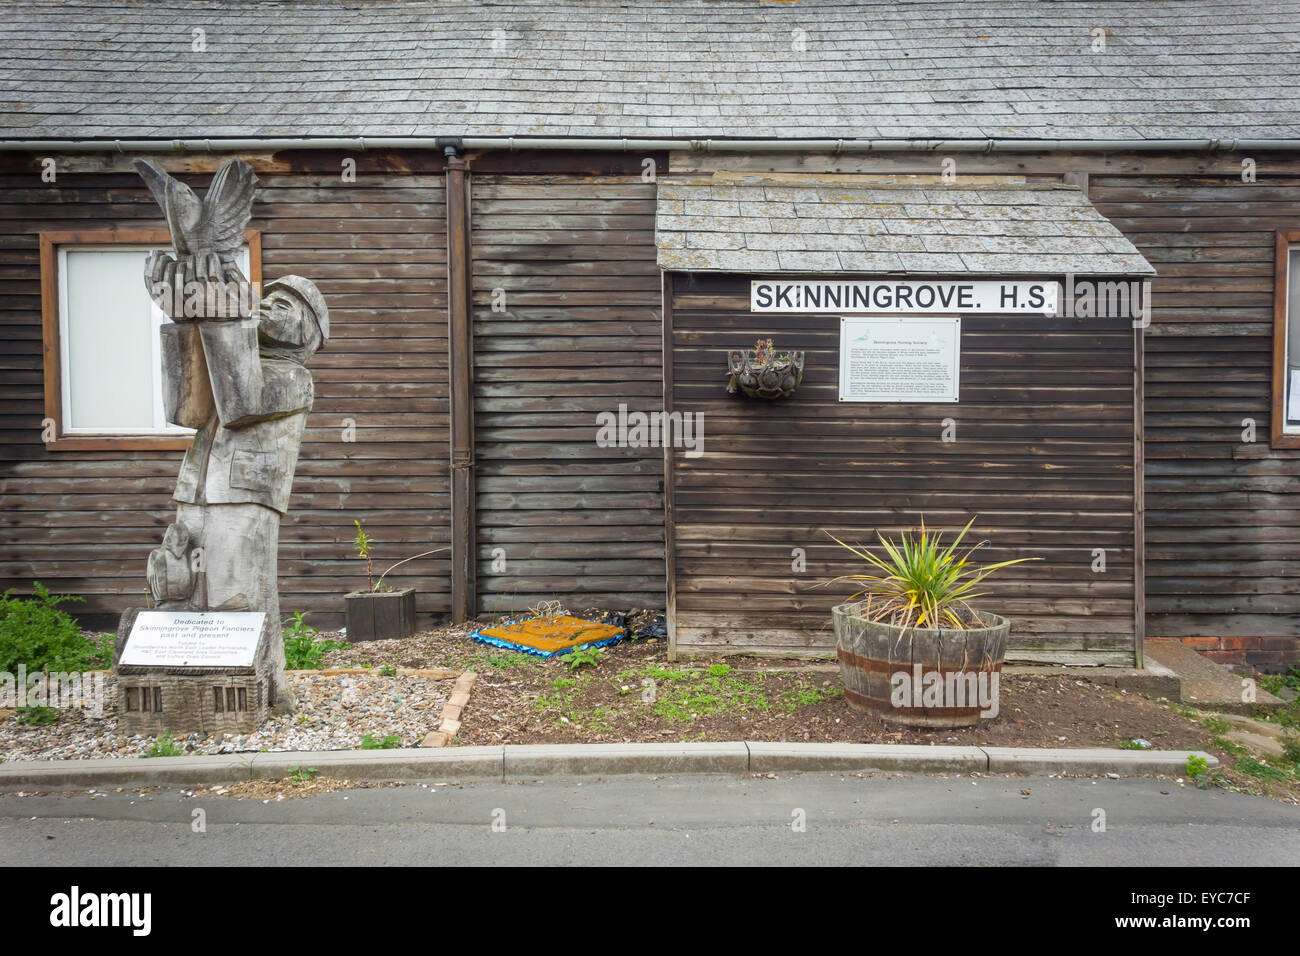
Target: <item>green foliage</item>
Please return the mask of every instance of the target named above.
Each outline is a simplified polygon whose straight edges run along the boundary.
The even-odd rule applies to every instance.
[[[183,756],[184,752],[183,748],[170,733],[165,732],[157,737],[150,749],[143,755],[147,758]]]
[[[732,669],[730,665],[720,663],[709,666],[706,671],[707,676],[714,677],[721,677],[729,675]]]
[[[571,651],[563,659],[573,671],[585,666],[596,666],[604,660],[606,654],[602,648],[592,648],[586,644]]]
[[[389,664],[383,664],[379,669],[380,676],[387,677],[393,677],[397,676],[397,669],[395,665]]]
[[[319,770],[313,767],[303,768],[296,766],[289,768],[288,778],[292,786],[297,786],[311,781],[315,776],[319,774]]]
[[[372,735],[367,735],[363,737],[360,745],[360,749],[368,750],[379,749],[398,749],[401,745],[401,739],[399,735],[395,734],[390,734],[378,739]]]
[[[1189,754],[1186,760],[1186,772],[1188,776],[1194,779],[1205,772],[1208,766],[1207,760],[1199,756]]]
[[[321,639],[317,629],[305,621],[306,614],[302,612],[294,612],[293,617],[282,622],[284,647],[286,659],[286,668],[290,670],[313,670],[320,669],[325,655],[331,651],[348,647],[346,643]]]
[[[1222,736],[1217,736],[1212,739],[1213,744],[1226,752],[1237,756],[1241,756],[1245,755],[1249,752],[1246,748],[1227,738]]]
[[[1130,740],[1122,741],[1119,745],[1119,749],[1130,750],[1146,750],[1151,749],[1135,740],[1131,739]]]
[[[552,689],[559,690],[577,685],[577,679],[572,677],[558,677],[552,680],[551,685]]]
[[[59,718],[60,713],[57,708],[44,706],[18,707],[15,712],[18,723],[30,726],[38,726],[56,722]]]
[[[1258,778],[1283,781],[1288,779],[1289,775],[1285,771],[1249,757],[1244,757],[1237,761],[1235,769],[1241,772]]]
[[[972,611],[967,602],[986,593],[974,590],[982,580],[999,569],[1038,558],[1020,558],[984,565],[974,564],[970,558],[984,543],[977,544],[959,555],[956,550],[975,521],[973,517],[952,542],[943,548],[940,533],[925,531],[924,522],[917,537],[904,531],[896,542],[878,534],[879,542],[885,553],[883,558],[863,548],[854,547],[825,532],[838,544],[868,563],[879,574],[855,574],[838,577],[827,583],[850,581],[863,586],[847,600],[854,601],[863,597],[861,611],[869,620],[905,627],[931,628],[946,627],[961,629],[970,624]]]
[[[1288,737],[1281,740],[1285,759],[1290,762],[1296,764],[1300,764],[1300,738]]]
[[[368,581],[368,591],[375,592],[371,554],[372,540],[365,532],[359,520],[353,520],[357,530],[354,542],[358,557],[365,561]]]
[[[1213,734],[1219,735],[1224,734],[1231,730],[1232,725],[1228,721],[1215,717],[1209,717],[1201,720],[1202,725]]]
[[[34,582],[31,598],[12,596],[12,591],[6,591],[0,598],[0,670],[17,675],[19,664],[25,665],[28,673],[44,670],[73,673],[109,666],[111,662],[112,638],[97,642],[83,635],[75,620],[60,608],[61,604],[82,601],[80,597],[52,594],[41,582]]]

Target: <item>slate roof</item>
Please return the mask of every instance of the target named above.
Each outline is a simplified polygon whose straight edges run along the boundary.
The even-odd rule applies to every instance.
[[[935,184],[857,186],[834,183],[679,181],[659,180],[656,229],[659,267],[665,270],[770,273],[869,273],[1040,275],[1154,275],[1154,269],[1119,230],[1096,210],[1078,187],[1053,184],[964,186]]]
[[[475,2],[471,0],[314,0],[307,2],[0,0],[0,136],[11,138],[144,138],[290,136],[532,136],[1048,139],[1300,138],[1300,4],[1295,0],[1151,0],[1129,3],[1016,0],[804,0],[797,2],[718,0]],[[1092,51],[1097,29],[1106,30],[1106,52]],[[192,50],[195,29],[205,30],[206,51]]]

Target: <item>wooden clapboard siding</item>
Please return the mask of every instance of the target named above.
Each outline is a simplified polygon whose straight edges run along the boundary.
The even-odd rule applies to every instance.
[[[935,405],[838,403],[839,316],[750,314],[747,278],[671,275],[672,410],[704,414],[704,456],[695,458],[671,451],[674,618],[678,650],[760,650],[808,653],[833,647],[828,609],[850,589],[815,585],[862,568],[824,534],[825,530],[858,544],[920,525],[959,527],[975,514],[987,561],[1034,555],[1044,560],[1008,569],[990,580],[983,606],[1013,617],[1012,656],[1022,659],[1132,662],[1134,653],[1134,522],[1133,333],[1126,321],[1020,316],[969,316],[962,319],[961,402]],[[725,351],[772,337],[778,348],[807,351],[804,382],[790,399],[764,403],[726,394]],[[941,441],[946,417],[956,420],[956,442]],[[1106,572],[1093,571],[1094,548],[1106,550]],[[794,548],[806,554],[806,571],[792,571]]]
[[[378,567],[447,543],[446,245],[442,179],[437,175],[359,174],[355,183],[343,183],[337,173],[261,173],[252,227],[261,230],[264,280],[295,273],[317,282],[331,310],[331,342],[310,361],[316,392],[280,543],[280,590],[283,611],[306,610],[321,627],[342,624],[342,594],[364,583],[364,568],[352,553],[353,518],[361,518],[374,539]],[[134,173],[60,173],[57,184],[45,185],[34,175],[0,175],[0,492],[4,551],[0,561],[0,588],[28,589],[34,580],[87,599],[78,609],[101,625],[144,597],[146,558],[174,513],[170,497],[183,452],[50,452],[41,443],[42,396],[38,231],[56,229],[165,228],[155,201]],[[448,609],[448,556],[442,554],[405,564],[390,580],[418,587],[421,613],[442,613]],[[355,421],[355,442],[343,441],[346,419]],[[208,175],[181,177],[201,190]]]
[[[1094,175],[1090,182],[1090,197],[1155,266],[1153,324],[1145,340],[1145,379],[1147,618],[1151,636],[1202,637],[1300,637],[1300,553],[1295,544],[1300,518],[1300,452],[1270,448],[1274,250],[1275,230],[1300,228],[1300,175],[1271,175],[1274,164],[1261,160],[1259,180],[1245,184],[1240,176]],[[1242,440],[1247,418],[1255,423],[1255,442]]]
[[[596,445],[596,416],[603,411],[659,409],[662,386],[661,298],[654,246],[655,187],[634,177],[585,177],[474,175],[471,187],[478,604],[483,611],[516,611],[542,600],[559,599],[573,608],[664,606],[663,457],[659,448],[601,448]],[[494,570],[494,556],[504,556],[506,571]]]

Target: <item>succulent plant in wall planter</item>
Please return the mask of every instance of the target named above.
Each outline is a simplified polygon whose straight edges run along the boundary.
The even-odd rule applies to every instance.
[[[772,339],[759,339],[754,349],[744,350],[734,350],[728,353],[729,375],[728,392],[733,394],[738,391],[750,398],[775,399],[787,397],[793,393],[802,380],[805,352],[779,352],[774,349]]]

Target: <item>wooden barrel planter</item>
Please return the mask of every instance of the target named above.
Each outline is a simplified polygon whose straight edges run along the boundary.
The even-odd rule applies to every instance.
[[[989,718],[997,713],[997,690],[1010,627],[1008,619],[979,611],[967,629],[937,629],[907,628],[869,621],[858,613],[859,605],[842,605],[832,609],[838,657],[846,698],[852,707],[888,721],[913,726],[945,728],[976,726],[987,708]]]

